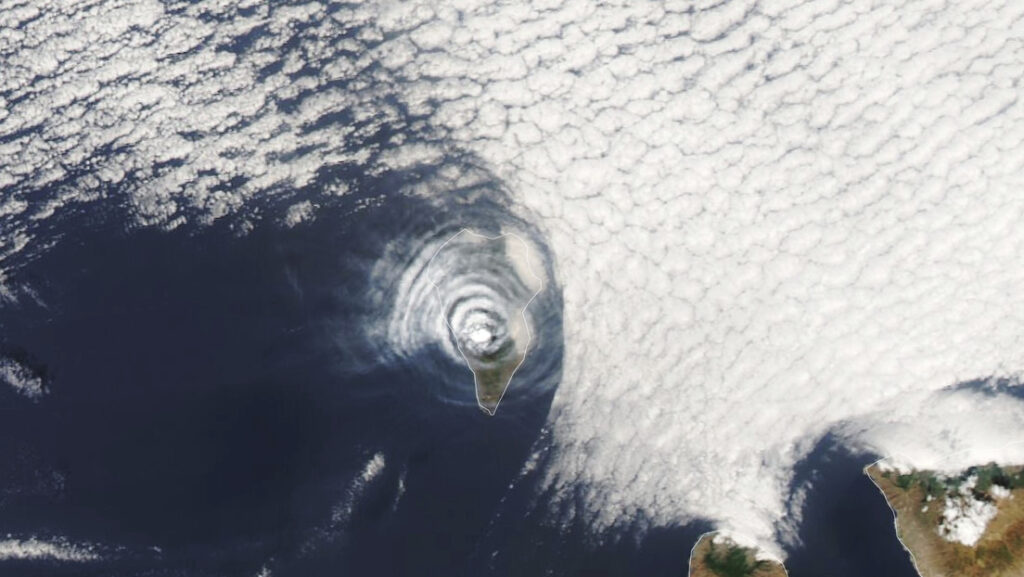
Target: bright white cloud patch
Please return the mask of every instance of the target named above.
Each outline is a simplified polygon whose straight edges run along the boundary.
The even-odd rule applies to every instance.
[[[46,394],[46,388],[42,378],[36,371],[13,359],[0,356],[0,382],[12,387],[14,391],[23,396],[33,400],[38,400]]]
[[[190,217],[204,222],[243,208],[249,199],[309,185],[323,165],[368,163],[377,150],[353,145],[400,114],[379,92],[395,93],[404,110],[485,160],[549,237],[564,293],[565,364],[552,418],[555,457],[548,484],[583,491],[583,514],[598,530],[640,515],[656,525],[707,516],[727,530],[774,549],[776,523],[786,514],[792,467],[827,429],[893,455],[907,465],[963,465],[990,459],[1024,461],[1024,420],[1020,401],[941,389],[964,379],[1019,373],[1024,365],[1024,194],[1024,104],[1021,100],[1023,4],[1014,2],[913,0],[898,7],[886,2],[593,2],[588,0],[367,2],[354,8],[314,2],[269,8],[260,2],[210,1],[185,4],[119,1],[63,2],[22,3],[0,9],[0,99],[0,215],[42,218],[75,202],[123,192],[144,221],[173,226]],[[393,140],[377,166],[436,161],[439,149]],[[28,245],[34,219],[5,219],[0,257]],[[43,202],[28,203],[28,191],[48,191]]]
[[[997,485],[993,485],[990,489],[990,493],[993,498],[997,500],[1008,499],[1013,498],[1012,493],[1008,488]]]
[[[22,539],[9,538],[0,540],[0,560],[45,560],[75,562],[84,562],[97,560],[99,557],[90,546],[72,544],[62,539],[46,540],[33,537]]]
[[[971,476],[966,479],[956,492],[945,498],[942,520],[938,529],[939,533],[944,539],[972,547],[981,539],[989,522],[996,517],[998,511],[993,503],[976,498],[971,492],[977,481],[977,476]]]
[[[287,209],[284,220],[285,224],[291,228],[305,221],[312,219],[314,216],[315,206],[309,201],[303,201],[292,205]]]

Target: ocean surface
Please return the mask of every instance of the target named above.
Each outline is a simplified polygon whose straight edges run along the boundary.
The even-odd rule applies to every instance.
[[[796,470],[793,486],[807,488],[797,545],[790,548],[786,566],[791,577],[812,577],[820,574],[835,577],[918,577],[910,558],[896,536],[892,512],[879,490],[863,472],[863,468],[877,460],[877,456],[853,453],[839,444],[833,436],[826,436]]]
[[[475,408],[470,371],[424,350],[424,358],[393,359],[367,329],[387,314],[378,309],[380,255],[429,222],[436,231],[503,218],[498,204],[437,211],[404,197],[361,211],[346,202],[297,227],[266,223],[245,234],[221,225],[165,231],[127,228],[117,206],[100,215],[82,213],[62,222],[61,242],[17,272],[33,295],[1,310],[2,352],[40,375],[47,393],[35,401],[0,389],[0,535],[58,541],[87,548],[97,559],[83,561],[11,560],[0,563],[2,575],[296,575],[686,575],[689,551],[709,523],[652,529],[640,520],[609,535],[596,536],[560,509],[573,500],[545,494],[539,481],[551,447],[544,425],[560,379],[561,335],[557,285],[546,288],[546,320],[537,339],[547,348],[528,356],[522,375],[550,380],[545,389],[525,378],[514,381],[495,418]],[[913,576],[912,568],[895,539],[889,509],[861,470],[866,461],[825,442],[802,466],[797,482],[810,482],[801,547],[793,548],[789,565],[792,576]]]

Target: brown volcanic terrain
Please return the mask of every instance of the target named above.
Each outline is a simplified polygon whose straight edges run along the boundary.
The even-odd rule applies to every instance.
[[[905,474],[883,470],[875,464],[867,468],[866,472],[879,488],[896,514],[898,536],[911,553],[921,577],[1024,577],[1024,467],[1000,467],[993,464],[970,469],[959,477],[949,478],[926,470]],[[975,498],[993,501],[999,513],[988,524],[980,540],[972,547],[944,539],[939,532],[946,496],[969,475],[976,475],[978,479],[974,491]],[[994,484],[1010,490],[1010,497],[998,499],[991,497],[990,491]]]
[[[755,559],[755,550],[741,547],[722,537],[707,533],[698,542],[691,553],[689,571],[689,577],[786,577],[787,573],[782,565],[773,561]]]

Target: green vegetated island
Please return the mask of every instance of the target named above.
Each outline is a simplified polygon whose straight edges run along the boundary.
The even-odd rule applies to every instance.
[[[882,492],[896,515],[897,534],[905,547],[909,550],[921,577],[1024,577],[1024,467],[1003,467],[993,464],[971,468],[958,475],[945,475],[930,471],[916,471],[908,473],[886,470],[876,464],[865,470]]]
[[[1000,466],[994,463],[970,468],[958,474],[944,474],[926,470],[907,472],[889,470],[876,463],[864,471],[877,486],[894,512],[898,537],[908,551],[921,577],[1024,577],[1024,466]],[[720,535],[708,534],[700,539],[690,555],[689,577],[780,577],[788,575],[784,566],[774,561],[757,559],[755,550],[740,546]]]
[[[718,534],[705,534],[698,542],[691,553],[689,569],[689,577],[786,577],[787,573],[782,565],[774,561],[758,559],[755,550],[740,546]]]
[[[507,351],[503,349],[494,354],[477,357],[463,353],[463,357],[473,373],[478,403],[481,408],[491,416],[495,413],[499,404],[515,373],[525,360],[526,356],[526,348],[514,348],[510,346]],[[517,317],[509,321],[516,326],[517,333],[526,330],[518,328],[521,324],[525,328],[525,323]]]

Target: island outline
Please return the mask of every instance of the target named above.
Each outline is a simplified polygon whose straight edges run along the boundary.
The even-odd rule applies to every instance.
[[[447,245],[464,234],[474,235],[488,241],[495,241],[510,237],[516,239],[523,247],[527,256],[524,260],[525,269],[537,280],[538,287],[519,311],[526,334],[526,341],[523,347],[522,358],[516,363],[502,389],[499,397],[491,410],[481,399],[479,376],[465,352],[458,338],[454,339],[457,348],[467,367],[473,375],[474,385],[474,392],[478,407],[490,416],[494,416],[509,387],[516,373],[525,362],[533,338],[526,312],[530,305],[544,289],[544,279],[534,271],[531,260],[533,253],[529,243],[516,233],[504,232],[492,236],[464,227],[443,242],[435,251],[424,268],[429,269],[436,257],[444,250]],[[428,278],[435,294],[444,309],[445,301],[440,292],[440,288],[432,279]],[[455,336],[455,330],[446,316],[444,322],[451,336]]]

